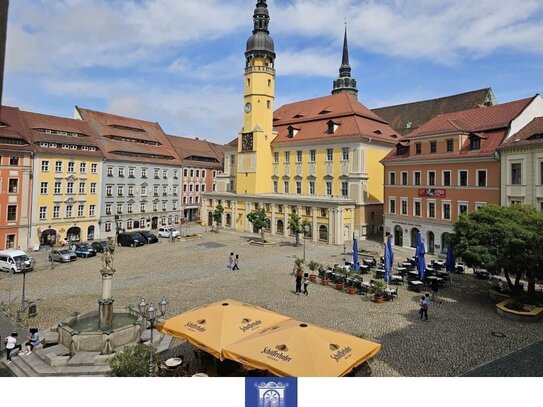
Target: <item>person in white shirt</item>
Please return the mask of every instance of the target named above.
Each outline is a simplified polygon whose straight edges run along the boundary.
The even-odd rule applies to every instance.
[[[12,332],[11,335],[7,336],[4,342],[5,342],[5,347],[7,363],[10,364],[12,359],[11,358],[11,352],[15,349],[19,349],[17,350],[22,351],[22,346],[19,344],[17,344],[17,339],[16,339],[18,335],[16,332]]]

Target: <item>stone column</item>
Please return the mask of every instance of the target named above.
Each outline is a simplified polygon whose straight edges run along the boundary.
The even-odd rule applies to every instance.
[[[328,210],[328,244],[333,244],[333,238],[335,231],[335,218],[336,218],[335,214],[335,210],[336,209],[332,208]]]
[[[276,204],[272,203],[271,206],[271,234],[274,235],[277,233],[276,220],[275,212]]]
[[[287,238],[289,237],[288,222],[288,205],[285,204],[284,207],[284,237]]]
[[[107,329],[112,327],[113,313],[113,303],[114,301],[111,294],[112,282],[112,278],[115,271],[113,267],[113,255],[115,248],[115,243],[110,237],[108,240],[108,245],[102,257],[103,264],[100,271],[102,278],[102,298],[98,301],[99,305],[99,329]]]
[[[312,240],[313,242],[317,242],[318,240],[318,232],[317,213],[317,209],[316,207],[312,207],[311,209],[312,213]]]

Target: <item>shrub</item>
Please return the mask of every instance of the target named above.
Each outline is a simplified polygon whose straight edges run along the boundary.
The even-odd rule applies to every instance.
[[[107,376],[118,377],[144,377],[149,376],[149,359],[152,358],[153,369],[156,369],[157,359],[157,355],[153,348],[149,346],[139,344],[137,345],[125,347],[123,351],[117,354],[108,360],[108,364],[111,369]]]

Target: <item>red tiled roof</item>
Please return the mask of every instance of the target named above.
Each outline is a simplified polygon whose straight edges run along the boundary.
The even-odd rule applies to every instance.
[[[460,131],[469,132],[481,132],[489,130],[508,127],[511,121],[523,111],[534,98],[533,97],[493,106],[484,106],[458,112],[438,115],[417,129],[405,136],[410,139],[420,136],[452,133]]]
[[[156,163],[167,165],[178,165],[182,161],[158,123],[132,118],[76,107],[83,120],[88,122],[91,127],[107,158],[117,160]],[[111,139],[111,135],[134,140],[128,141]],[[159,145],[146,144],[148,143],[158,143]]]
[[[392,144],[396,142],[399,136],[384,120],[376,115],[359,102],[351,95],[343,93],[284,105],[274,113],[274,125],[278,133],[272,144],[285,143],[296,141],[315,141],[334,138],[358,138],[362,137]],[[328,123],[331,119],[338,126],[333,135],[328,133]],[[299,130],[294,137],[289,137],[287,129],[291,126]]]
[[[167,135],[168,139],[182,160],[184,165],[199,166],[204,166],[210,168],[222,168],[223,155],[218,153],[218,148],[214,148],[211,144],[205,140],[194,139],[180,136]],[[191,157],[200,157],[217,160],[215,162],[200,160],[190,160]]]
[[[0,111],[0,121],[2,125],[0,128],[0,137],[3,138],[20,140],[26,143],[25,145],[11,144],[4,145],[0,143],[1,148],[19,150],[28,150],[28,146],[31,142],[24,120],[19,109],[15,107],[5,106],[1,106]]]
[[[77,155],[92,156],[94,157],[103,156],[100,146],[92,136],[93,131],[87,123],[79,120],[25,111],[20,111],[23,117],[29,130],[33,145],[33,149],[37,152],[50,153],[65,155],[74,155],[74,150],[61,148],[61,144],[96,147],[97,151],[77,150]],[[40,146],[40,142],[46,142],[57,143],[59,146],[55,149]],[[60,131],[68,133],[67,135],[49,134],[39,130],[47,130]],[[78,136],[70,135],[77,132]]]
[[[543,117],[536,117],[529,123],[517,133],[509,137],[508,139],[500,148],[505,148],[538,144],[543,144]]]

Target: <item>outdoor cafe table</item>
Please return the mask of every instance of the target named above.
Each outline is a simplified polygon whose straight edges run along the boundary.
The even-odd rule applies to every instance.
[[[397,270],[400,274],[402,274],[406,272],[407,272],[407,268],[405,267],[398,267]]]
[[[413,277],[418,278],[419,276],[419,275],[418,271],[414,270],[410,270],[409,272],[408,270],[408,275],[409,277]]]
[[[369,266],[364,264],[362,265],[360,265],[359,271],[363,274],[364,274],[369,272]]]
[[[391,275],[391,282],[393,282],[397,284],[403,282],[403,277],[400,275]]]
[[[401,265],[402,263],[402,267],[404,267],[408,268],[412,267],[412,266],[411,262],[402,262]]]
[[[377,269],[376,272],[376,278],[383,278],[385,273],[385,270],[383,269]]]
[[[432,283],[433,281],[437,281],[440,285],[444,284],[444,279],[440,277],[434,276],[427,276],[426,278],[427,282]]]
[[[423,287],[424,283],[422,281],[416,280],[412,280],[414,281],[409,281],[408,285],[409,289],[419,292],[422,287]]]

